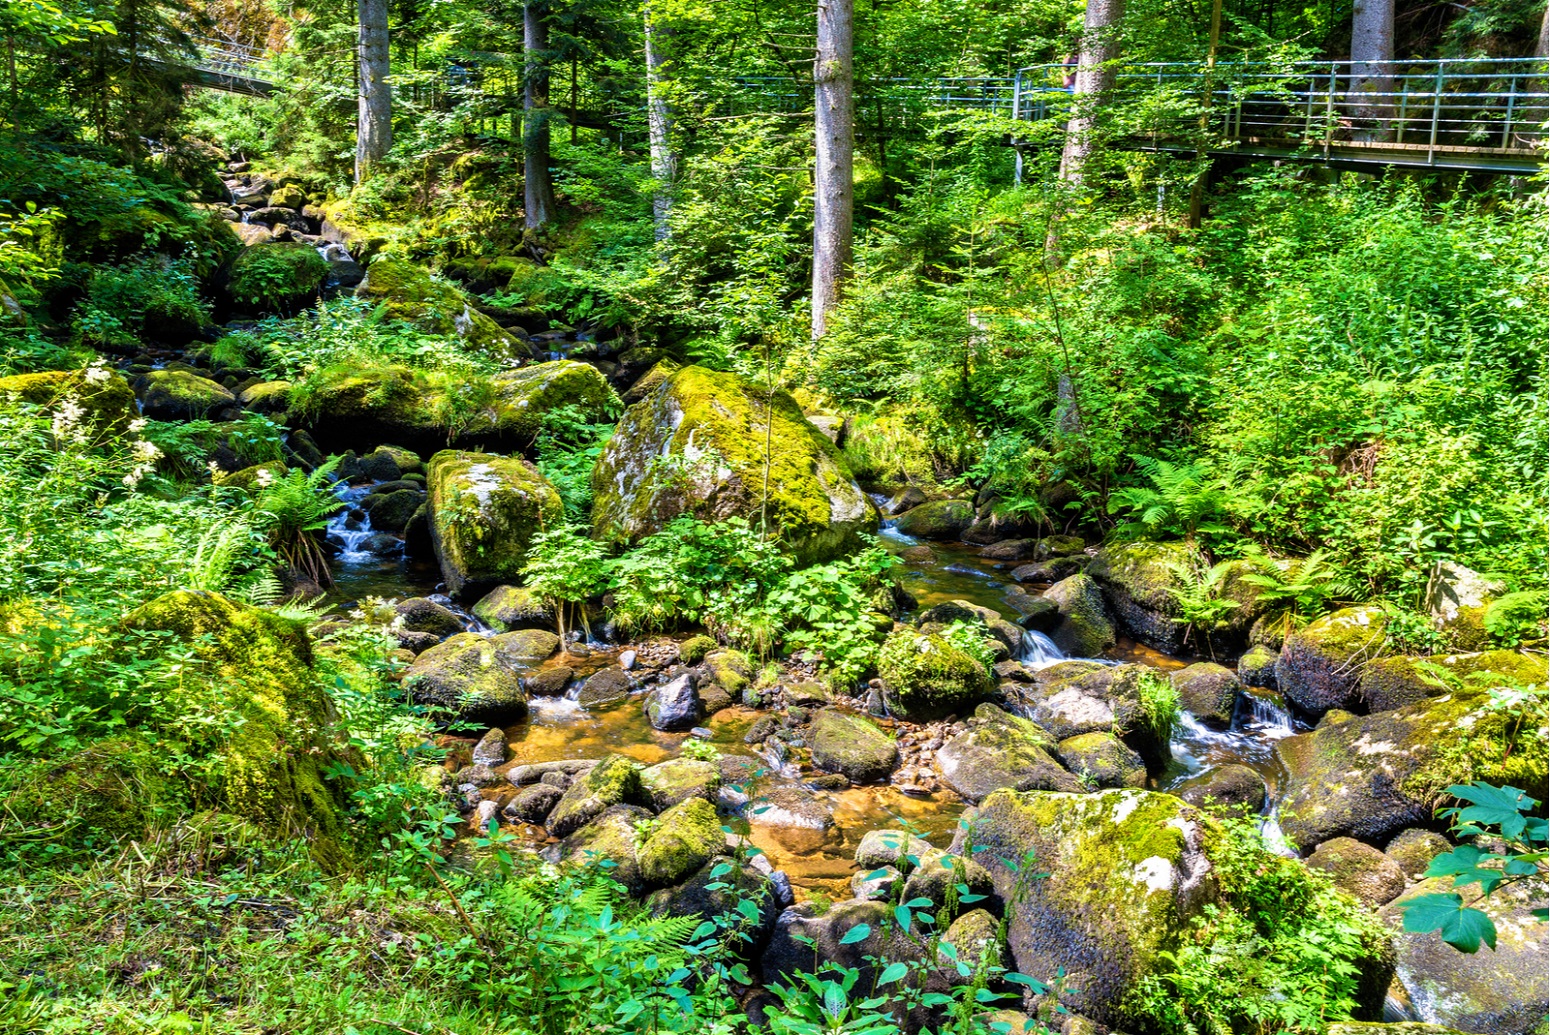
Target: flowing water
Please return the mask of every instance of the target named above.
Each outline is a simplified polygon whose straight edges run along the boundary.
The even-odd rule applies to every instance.
[[[826,831],[741,825],[741,830],[802,888],[843,897],[854,868],[851,860],[861,837],[870,830],[904,824],[943,847],[950,840],[966,803],[945,787],[928,796],[906,795],[890,784],[811,792],[833,812],[834,826]],[[646,721],[640,695],[608,709],[584,709],[575,698],[583,678],[616,662],[621,649],[594,643],[543,663],[570,667],[577,677],[567,697],[532,697],[529,721],[507,728],[509,765],[621,753],[649,765],[677,756],[691,733],[657,731]],[[1265,779],[1273,800],[1283,777],[1273,751],[1276,741],[1299,732],[1278,694],[1252,688],[1240,701],[1230,729],[1213,730],[1185,712],[1173,737],[1173,762],[1149,784],[1166,791],[1221,764],[1238,763],[1252,768]],[[878,533],[886,548],[904,557],[901,578],[922,609],[959,598],[1015,617],[1018,603],[1035,595],[1008,579],[1010,564],[987,561],[967,544],[920,543],[885,527]],[[461,616],[468,631],[491,632],[436,590],[439,574],[433,565],[409,564],[398,550],[367,549],[377,532],[356,505],[371,487],[342,487],[339,495],[351,505],[329,521],[327,536],[335,551],[336,598],[349,602],[365,596],[429,595]],[[762,712],[735,706],[715,714],[699,732],[726,755],[754,755],[766,774],[760,782],[801,782],[802,770],[777,746],[748,747],[743,738]],[[1095,661],[1109,664],[1140,663],[1168,672],[1200,659],[1168,656],[1124,639]],[[1029,629],[1023,633],[1020,661],[1035,671],[1068,659],[1046,634]],[[1273,804],[1263,819],[1267,834],[1278,835]]]

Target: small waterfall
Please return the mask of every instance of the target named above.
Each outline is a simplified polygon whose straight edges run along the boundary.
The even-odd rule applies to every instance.
[[[380,558],[360,546],[376,532],[371,525],[369,514],[358,510],[356,505],[370,490],[370,486],[352,487],[342,480],[335,487],[336,495],[348,504],[329,519],[326,528],[326,537],[339,547],[338,563],[346,565],[373,562]],[[350,528],[351,515],[359,512],[359,527]]]
[[[1245,688],[1245,692],[1239,696],[1235,717],[1235,725],[1248,728],[1265,736],[1278,739],[1296,734],[1291,715],[1282,697],[1277,693],[1259,688]]]
[[[463,624],[465,631],[487,637],[496,635],[496,630],[487,625],[465,608],[454,602],[446,594],[438,593],[429,594],[428,599],[452,612]]]
[[[1045,633],[1034,630],[1025,630],[1022,635],[1020,660],[1027,668],[1040,671],[1068,658]]]

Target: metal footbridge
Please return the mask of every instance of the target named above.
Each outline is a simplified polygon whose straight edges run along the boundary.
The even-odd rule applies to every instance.
[[[1531,174],[1545,167],[1550,88],[1543,57],[1375,62],[1328,61],[1123,64],[1117,67],[1104,105],[1116,124],[1112,136],[1122,147],[1160,152],[1311,160],[1367,166],[1398,166]],[[933,122],[959,114],[986,113],[1007,120],[1009,139],[1019,142],[1018,123],[1029,123],[1027,140],[1058,130],[1079,100],[1064,84],[1073,69],[1054,64],[1025,67],[1006,77],[866,80],[858,82],[857,133],[864,136],[918,133]],[[199,39],[189,64],[191,85],[266,97],[276,90],[263,51],[227,41]],[[799,115],[812,109],[811,85],[793,79],[739,78],[720,105],[734,113]],[[483,117],[520,107],[520,88],[507,81],[482,83],[480,74],[460,67],[449,75],[449,88],[435,94],[438,106],[473,103]],[[629,124],[641,113],[623,109],[608,111],[600,99],[576,111],[576,122],[595,127]]]

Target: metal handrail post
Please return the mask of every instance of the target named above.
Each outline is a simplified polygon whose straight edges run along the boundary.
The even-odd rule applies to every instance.
[[[1434,102],[1432,111],[1427,163],[1430,166],[1435,164],[1435,151],[1438,137],[1440,110],[1444,77],[1444,65],[1439,61],[1434,84]]]
[[[1020,119],[1021,111],[1022,79],[1022,69],[1018,68],[1013,85],[1012,116],[1014,123]],[[1014,185],[1021,186],[1023,178],[1023,153],[1020,144],[1020,138],[1014,136],[1012,141],[1014,152]]]
[[[1511,74],[1509,78],[1509,91],[1507,101],[1501,146],[1505,148],[1509,147],[1516,91],[1517,74]]]
[[[1408,82],[1409,76],[1401,76],[1401,97],[1396,129],[1396,143],[1403,143],[1403,139],[1406,117],[1408,98]]]
[[[1326,160],[1329,156],[1333,132],[1333,98],[1336,82],[1337,66],[1336,62],[1331,62],[1330,67],[1326,111],[1325,117],[1326,121],[1324,141],[1324,151]]]

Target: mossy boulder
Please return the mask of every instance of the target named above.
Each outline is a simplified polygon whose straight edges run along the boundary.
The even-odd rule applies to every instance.
[[[227,290],[237,302],[259,311],[286,314],[293,313],[316,299],[330,268],[328,261],[309,243],[291,241],[267,241],[244,249],[236,255],[230,266],[227,283]]]
[[[656,531],[678,515],[689,514],[711,522],[739,516],[755,522],[765,518],[802,565],[827,560],[860,545],[860,535],[877,527],[877,510],[853,480],[837,448],[806,420],[793,398],[778,390],[771,396],[736,375],[688,365],[672,374],[645,400],[627,409],[594,470],[593,531],[601,539],[633,542]]]
[[[289,407],[289,398],[293,383],[286,380],[275,380],[262,382],[249,386],[238,395],[238,402],[246,409],[256,413],[269,414],[283,414]]]
[[[1257,815],[1263,811],[1268,799],[1268,789],[1264,778],[1252,768],[1235,762],[1214,767],[1175,786],[1171,791],[1198,808],[1220,807],[1229,814],[1244,815]]]
[[[1216,896],[1213,867],[1206,853],[1206,818],[1177,797],[1138,790],[1109,790],[1088,794],[998,790],[967,817],[957,840],[975,846],[975,858],[989,871],[1000,899],[1012,903],[1006,944],[1020,973],[1065,988],[1060,1000],[1070,1010],[1104,1025],[1129,1028],[1146,1020],[1134,1012],[1130,994],[1142,980],[1171,971],[1168,955],[1195,915]],[[1030,881],[1015,867],[1031,850],[1045,879]]]
[[[881,648],[878,670],[883,683],[883,700],[893,716],[915,722],[933,721],[966,711],[986,696],[991,690],[990,674],[982,662],[939,635],[904,629],[891,634]]]
[[[621,404],[613,389],[594,366],[576,361],[560,360],[530,365],[495,375],[490,382],[491,401],[488,407],[473,416],[458,432],[457,441],[464,444],[516,452],[531,450],[548,414],[561,408],[568,408],[570,417],[594,424],[608,423],[618,414]]]
[[[1547,779],[1547,749],[1541,737],[1520,737],[1515,751],[1505,751],[1507,717],[1491,708],[1486,690],[1449,694],[1393,710],[1321,724],[1315,730],[1277,742],[1276,754],[1288,774],[1280,813],[1283,832],[1306,851],[1333,837],[1348,836],[1379,847],[1402,828],[1429,822],[1437,795],[1449,785],[1477,780],[1516,787],[1543,787]]]
[[[656,915],[694,917],[701,920],[723,918],[730,919],[748,937],[740,944],[729,944],[725,950],[735,958],[745,962],[762,947],[780,912],[780,897],[773,879],[753,866],[719,854],[710,860],[694,874],[674,887],[659,890],[648,896],[647,903]],[[745,900],[753,904],[758,912],[751,914],[739,904]]]
[[[644,796],[654,810],[661,812],[692,798],[702,798],[708,801],[714,801],[722,783],[718,767],[712,762],[680,756],[646,768],[639,775]]]
[[[89,378],[86,369],[22,374],[0,378],[0,402],[30,404],[49,414],[59,414],[67,403],[80,408],[82,425],[90,432],[122,434],[135,414],[135,395],[123,377],[116,373],[92,374]]]
[[[656,363],[630,385],[622,400],[625,405],[633,405],[647,398],[681,367],[678,363],[667,358]]]
[[[1417,826],[1402,831],[1389,841],[1383,852],[1399,865],[1402,873],[1411,880],[1419,879],[1437,855],[1449,852],[1452,846],[1448,839],[1435,832]]]
[[[558,650],[561,642],[559,636],[553,631],[542,629],[524,629],[492,636],[491,641],[503,655],[524,662],[537,662],[549,658]]]
[[[842,774],[855,783],[869,783],[886,779],[898,765],[899,753],[896,743],[873,723],[863,717],[831,708],[824,708],[814,715],[808,737],[814,766],[819,769]]]
[[[428,474],[430,531],[444,580],[453,595],[479,596],[500,584],[518,582],[527,558],[527,547],[534,533],[564,521],[564,509],[558,493],[533,466],[520,459],[448,450],[431,457]]]
[[[1080,780],[1061,766],[1052,753],[1056,746],[1053,738],[1035,722],[1006,713],[992,704],[982,704],[976,710],[967,730],[949,739],[937,752],[936,763],[944,781],[956,792],[971,802],[978,802],[1000,789],[1080,791],[1084,789]]]
[[[1466,1035],[1453,1027],[1422,1022],[1368,1022],[1348,1021],[1329,1024],[1324,1030],[1325,1035]]]
[[[1353,839],[1342,837],[1322,842],[1306,860],[1309,867],[1326,873],[1338,889],[1347,892],[1370,909],[1377,909],[1391,901],[1405,890],[1406,878],[1399,864],[1376,848]]]
[[[1361,667],[1356,692],[1370,710],[1375,712],[1417,703],[1449,692],[1451,686],[1460,684],[1481,686],[1534,685],[1542,687],[1550,679],[1545,656],[1504,650],[1477,653],[1441,655],[1427,657],[1402,656],[1374,659]],[[1423,665],[1442,670],[1442,674],[1426,671]]]
[[[236,418],[240,408],[234,395],[219,383],[185,370],[155,370],[141,376],[136,383],[144,415],[155,420],[168,421],[184,421],[205,418],[221,420]]]
[[[647,883],[641,871],[638,854],[642,833],[654,821],[651,813],[644,808],[628,804],[615,804],[599,810],[581,824],[577,824],[549,854],[553,861],[573,865],[597,866],[610,865],[600,870],[635,896],[647,891]],[[548,829],[553,835],[557,815],[565,802],[563,798],[549,815]]]
[[[1436,566],[1429,584],[1425,605],[1435,627],[1447,636],[1451,645],[1462,651],[1482,651],[1491,643],[1484,623],[1485,615],[1491,603],[1507,591],[1507,584],[1486,577],[1464,566],[1442,561]]]
[[[378,259],[368,267],[365,279],[357,286],[356,295],[383,305],[390,315],[411,323],[423,333],[457,338],[470,350],[495,360],[508,362],[527,357],[526,346],[476,308],[462,290],[452,284],[434,279],[428,272],[403,259]]]
[[[733,649],[716,649],[704,655],[702,667],[709,683],[721,687],[736,698],[752,684],[753,664],[743,652]]]
[[[880,971],[881,961],[906,962],[923,958],[922,946],[892,923],[892,908],[885,902],[852,900],[836,903],[822,912],[811,903],[803,903],[782,912],[761,958],[761,971],[765,981],[791,983],[792,974],[818,972],[831,963],[858,971],[858,987],[871,988]]]
[[[1254,645],[1239,658],[1237,666],[1237,677],[1244,686],[1273,690],[1277,689],[1275,668],[1279,652],[1264,645]]]
[[[669,808],[658,817],[650,833],[639,847],[637,856],[643,880],[650,885],[663,886],[673,884],[691,875],[712,858],[726,850],[726,840],[714,806],[702,797],[691,797]]]
[[[509,272],[504,285],[506,292],[522,299],[522,306],[543,312],[553,311],[563,303],[567,290],[567,285],[563,274],[553,268],[527,259],[513,258],[509,264]]]
[[[150,828],[184,816],[191,806],[189,789],[180,787],[164,773],[165,754],[145,734],[137,732],[95,741],[67,754],[19,760],[0,767],[0,805],[18,834],[51,836],[50,847],[68,857],[78,852],[98,852],[110,849],[119,839],[143,837]]]
[[[1482,1035],[1535,1035],[1544,1031],[1547,1010],[1546,925],[1533,916],[1533,910],[1547,905],[1544,883],[1507,885],[1482,901],[1476,887],[1461,889],[1466,905],[1485,911],[1497,929],[1497,947],[1465,955],[1442,941],[1436,932],[1395,934],[1396,976],[1420,1020]],[[1417,896],[1453,892],[1448,878],[1434,878],[1419,883],[1384,909],[1381,916],[1399,926],[1406,903]]]
[[[1115,632],[1097,582],[1085,574],[1076,574],[1058,582],[1047,591],[1044,598],[1055,604],[1061,619],[1050,633],[1051,638],[1064,653],[1078,657],[1094,657],[1116,642]]]
[[[1287,636],[1276,663],[1277,688],[1292,703],[1305,712],[1318,716],[1331,708],[1349,709],[1357,702],[1361,665],[1385,654],[1387,617],[1384,609],[1373,604],[1339,610],[1316,620]]]
[[[335,761],[349,760],[343,733],[314,662],[310,641],[302,624],[213,593],[174,591],[142,605],[125,618],[127,629],[169,633],[189,643],[204,669],[190,693],[221,695],[226,733],[202,748],[211,754],[216,787],[213,804],[273,832],[307,835],[314,855],[326,866],[340,865],[345,857],[341,791],[323,775]]]
[[[1060,741],[1054,751],[1061,763],[1082,783],[1093,788],[1145,787],[1147,778],[1146,766],[1142,757],[1112,733],[1101,731],[1083,734]],[[1040,789],[1066,789],[1053,787]]]
[[[626,756],[612,754],[604,757],[586,773],[576,776],[550,814],[547,829],[555,837],[566,837],[590,822],[613,806],[642,801],[641,765]]]
[[[472,607],[472,614],[487,626],[501,632],[523,629],[549,629],[555,625],[555,618],[551,607],[528,588],[510,585],[496,586]]]
[[[1110,606],[1122,627],[1139,642],[1170,654],[1182,650],[1188,627],[1180,618],[1179,604],[1170,591],[1179,585],[1172,566],[1189,564],[1193,557],[1193,549],[1185,543],[1134,542],[1106,545],[1097,551],[1085,573],[1099,583]]]
[[[1241,682],[1231,670],[1215,663],[1201,662],[1171,673],[1170,680],[1178,692],[1181,707],[1192,714],[1204,724],[1223,731],[1231,726],[1236,703],[1243,689]]]
[[[522,680],[526,662],[503,651],[495,640],[472,633],[458,633],[418,655],[403,678],[403,686],[416,703],[445,709],[459,720],[477,724],[498,725],[524,719],[528,712],[528,703]]]
[[[958,539],[974,520],[974,505],[968,500],[942,500],[921,504],[899,515],[894,522],[894,527],[899,533],[917,538],[940,540]]]

